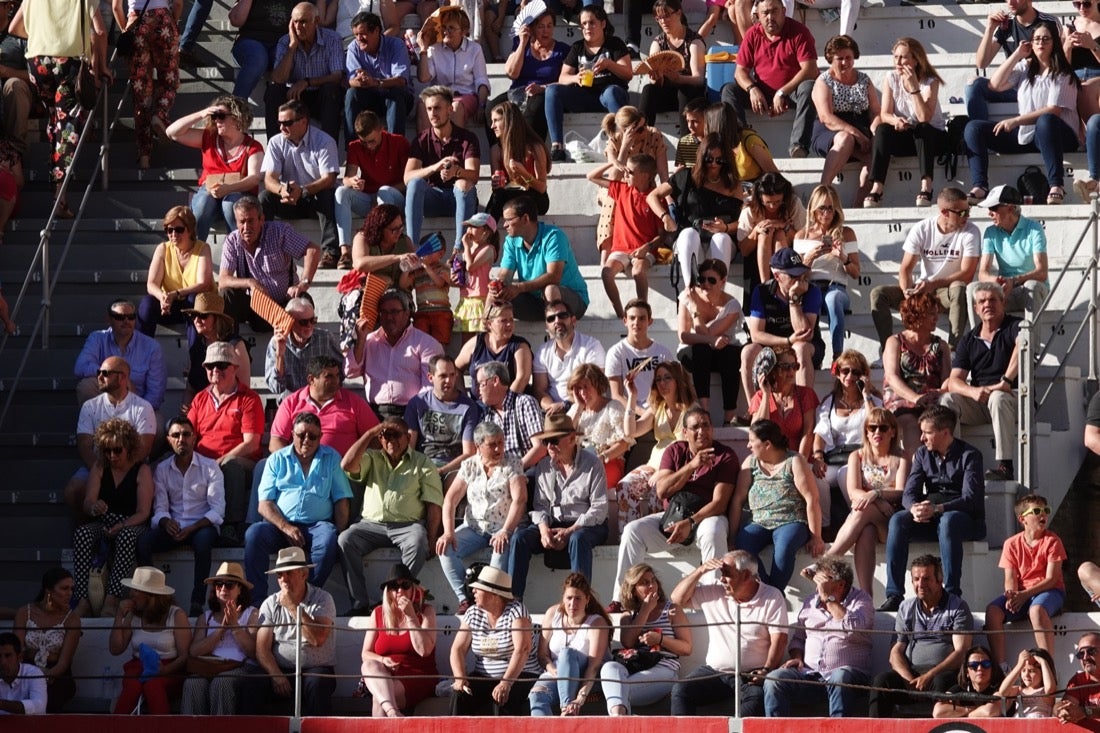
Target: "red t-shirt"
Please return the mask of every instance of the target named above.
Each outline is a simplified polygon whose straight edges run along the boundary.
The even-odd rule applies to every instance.
[[[1047,529],[1033,548],[1027,546],[1022,532],[1005,539],[999,564],[999,568],[1015,570],[1020,589],[1027,590],[1046,579],[1048,563],[1052,561],[1061,562],[1068,558],[1062,542],[1058,536]],[[1064,578],[1054,588],[1065,591]]]
[[[816,410],[819,403],[816,393],[812,389],[797,385],[793,388],[797,408],[787,413],[785,417],[781,415],[773,391],[771,401],[769,405],[769,419],[777,423],[781,430],[788,440],[788,449],[798,452],[803,432],[803,412]],[[750,401],[749,414],[754,415],[758,409],[763,398],[762,390],[757,390]]]
[[[360,176],[366,181],[366,193],[375,193],[383,186],[400,187],[404,185],[404,172],[409,156],[410,145],[407,139],[403,136],[383,131],[380,143],[376,151],[371,153],[360,140],[353,140],[348,146],[347,165],[357,166]]]
[[[769,40],[760,24],[754,25],[746,33],[737,54],[737,64],[750,71],[763,88],[766,98],[771,99],[775,92],[799,73],[802,62],[809,60],[816,61],[818,56],[813,36],[806,26],[787,17],[778,37]]]
[[[1100,686],[1083,671],[1075,674],[1066,685],[1066,697],[1074,699],[1081,705],[1100,706]],[[1096,733],[1100,733],[1100,719],[1094,718],[1084,718],[1076,724]]]
[[[658,236],[662,230],[661,220],[655,215],[646,200],[647,194],[622,181],[611,180],[608,194],[615,202],[614,226],[612,233],[612,251],[629,253]]]
[[[219,150],[217,133],[212,130],[205,130],[203,134],[201,147],[202,159],[202,171],[197,184],[203,185],[207,176],[212,174],[231,173],[239,173],[243,179],[248,176],[248,160],[256,153],[264,154],[263,145],[247,134],[244,141],[245,151],[232,161],[226,161]],[[253,188],[248,193],[256,196],[258,188]]]
[[[241,443],[245,433],[263,435],[265,424],[265,418],[263,405],[258,395],[248,387],[239,383],[235,393],[216,405],[211,391],[212,387],[208,387],[196,394],[187,415],[195,427],[197,441],[195,450],[203,456],[217,460]],[[263,456],[260,446],[249,458],[257,460]]]

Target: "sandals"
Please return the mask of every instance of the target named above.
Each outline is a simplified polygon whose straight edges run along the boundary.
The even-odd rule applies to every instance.
[[[1047,205],[1063,205],[1065,193],[1063,187],[1053,187],[1049,192],[1046,201]]]
[[[867,194],[863,200],[863,208],[878,208],[881,204],[883,196],[882,192],[876,193],[872,192],[872,193]]]
[[[1098,181],[1091,179],[1078,179],[1073,182],[1072,186],[1074,191],[1084,204],[1091,204],[1092,197],[1098,190]]]
[[[988,197],[988,189],[976,186],[967,194],[967,200],[969,205],[973,206],[977,205],[983,201]]]
[[[919,207],[927,207],[933,205],[933,192],[930,190],[921,190],[917,195],[915,201],[915,205]]]

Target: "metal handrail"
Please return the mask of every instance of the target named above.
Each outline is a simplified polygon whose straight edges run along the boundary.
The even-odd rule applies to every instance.
[[[38,313],[26,345],[23,349],[16,374],[5,387],[7,392],[3,407],[0,411],[0,426],[3,425],[26,367],[36,338],[41,334],[41,349],[49,348],[49,320],[52,297],[77,232],[92,191],[102,171],[103,190],[107,190],[110,137],[122,113],[124,103],[130,93],[129,84],[121,95],[113,118],[109,118],[109,84],[104,81],[97,93],[96,103],[78,140],[72,161],[68,167],[40,236],[39,244],[30,262],[18,296],[11,310],[12,321],[16,319],[36,274],[40,273],[42,296]],[[59,258],[56,269],[51,278],[50,245],[52,231],[58,218],[59,202],[64,200],[76,166],[93,126],[93,119],[98,109],[102,109],[102,141],[99,155],[72,220],[69,232]],[[0,357],[4,352],[10,335],[5,332],[0,340]],[[108,65],[113,66],[117,53],[117,48]]]
[[[1097,271],[1100,260],[1100,198],[1094,193],[1091,198],[1091,212],[1077,241],[1063,264],[1046,299],[1036,311],[1025,318],[1021,324],[1018,340],[1019,355],[1018,392],[1019,439],[1017,454],[1020,481],[1026,486],[1033,486],[1035,477],[1034,435],[1037,415],[1046,403],[1065,368],[1070,354],[1074,352],[1084,335],[1088,334],[1088,379],[1093,383],[1097,378],[1098,353],[1097,348],[1100,338],[1097,299],[1100,288]],[[1036,333],[1037,325],[1060,289],[1087,238],[1093,251],[1079,279],[1057,321],[1050,326],[1052,334],[1061,334],[1068,319],[1068,313],[1078,304],[1086,281],[1091,285],[1088,300],[1085,304],[1085,317],[1073,333],[1063,355],[1059,359],[1053,375],[1045,391],[1036,399],[1036,381],[1037,365],[1051,352],[1051,338],[1044,344],[1039,343],[1042,334]]]

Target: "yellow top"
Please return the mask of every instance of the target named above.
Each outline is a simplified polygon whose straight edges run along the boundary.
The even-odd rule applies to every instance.
[[[739,179],[745,181],[754,181],[763,174],[763,170],[749,152],[750,144],[766,145],[758,133],[745,127],[742,132],[740,144],[733,151],[734,160]]]
[[[90,53],[90,44],[92,3],[85,0],[31,0],[23,5],[24,21],[28,37],[26,55],[29,59],[36,56],[77,57]],[[83,26],[88,37],[81,38],[81,20],[79,12],[73,12],[81,5],[85,6],[86,17]]]
[[[170,242],[165,242],[164,271],[161,286],[165,291],[176,291],[194,286],[198,281],[199,258],[204,255],[209,256],[209,246],[204,242],[196,242],[193,247],[189,261],[186,268],[181,268],[178,247]],[[215,290],[212,285],[211,290]]]

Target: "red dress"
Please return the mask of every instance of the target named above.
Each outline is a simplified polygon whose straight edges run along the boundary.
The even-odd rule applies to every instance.
[[[373,612],[376,633],[372,652],[395,660],[400,664],[392,672],[393,676],[401,681],[405,691],[405,709],[412,709],[421,701],[434,695],[438,677],[434,651],[426,657],[421,656],[413,649],[409,631],[405,630],[395,634],[383,630],[386,625],[383,616],[383,608],[380,604]]]

